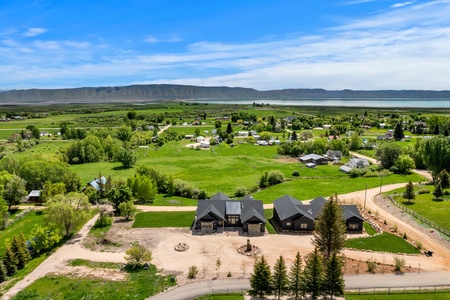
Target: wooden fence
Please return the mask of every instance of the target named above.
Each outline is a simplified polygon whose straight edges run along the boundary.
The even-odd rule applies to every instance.
[[[436,230],[449,237],[450,237],[450,231],[444,228],[430,220],[420,215],[416,212],[400,204],[396,201],[395,201],[394,197],[400,196],[403,194],[391,194],[390,193],[389,198],[394,205],[415,218],[432,228]]]
[[[439,285],[437,286],[428,286],[406,287],[384,288],[380,287],[376,288],[366,288],[350,289],[346,289],[346,294],[368,295],[381,294],[425,294],[446,293],[450,292],[450,285]]]

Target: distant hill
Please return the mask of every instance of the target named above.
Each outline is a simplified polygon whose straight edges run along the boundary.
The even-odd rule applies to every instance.
[[[135,85],[116,87],[92,87],[57,89],[43,89],[9,90],[0,92],[0,104],[50,103],[83,103],[130,102],[146,102],[150,101],[207,99],[256,100],[287,99],[285,100],[302,99],[334,99],[339,98],[343,99],[392,98],[421,98],[450,99],[450,91],[404,90],[387,90],[365,91],[346,90],[332,91],[321,89],[290,89],[259,91],[251,88],[231,87],[208,87],[181,85],[159,84]]]

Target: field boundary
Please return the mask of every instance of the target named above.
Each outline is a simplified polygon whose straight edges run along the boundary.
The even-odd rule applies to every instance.
[[[410,209],[405,207],[399,203],[395,200],[394,201],[394,197],[400,196],[403,195],[399,193],[389,194],[388,197],[392,204],[399,208],[403,211],[409,214],[432,228],[449,237],[450,237],[450,231],[444,228],[432,221],[424,217],[413,210]]]

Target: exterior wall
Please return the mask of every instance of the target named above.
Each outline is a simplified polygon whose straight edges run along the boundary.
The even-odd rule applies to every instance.
[[[349,218],[351,219],[347,219],[346,222],[347,231],[350,232],[362,232],[363,228],[363,220],[361,220],[357,218]],[[355,224],[356,226],[356,228],[350,228],[350,224]]]
[[[314,224],[313,220],[311,220],[302,216],[302,217],[294,221],[294,230],[296,231],[309,232],[314,230]],[[302,228],[302,224],[306,224],[307,227],[306,228]]]

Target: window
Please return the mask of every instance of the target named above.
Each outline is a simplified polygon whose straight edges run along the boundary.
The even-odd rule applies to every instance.
[[[307,229],[308,227],[307,223],[301,223],[300,226],[301,229]]]
[[[291,222],[287,222],[286,225],[287,226],[291,226]]]
[[[213,230],[213,222],[201,222],[201,229],[204,230]]]
[[[228,216],[228,223],[232,225],[237,224],[239,221],[239,216]]]
[[[359,229],[359,224],[357,223],[349,223],[349,229]]]

